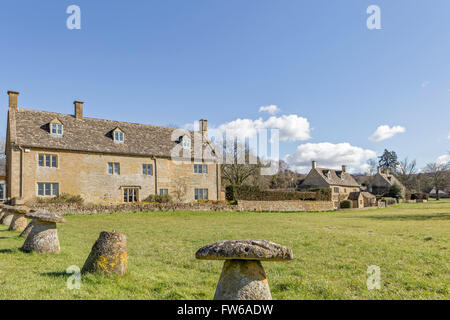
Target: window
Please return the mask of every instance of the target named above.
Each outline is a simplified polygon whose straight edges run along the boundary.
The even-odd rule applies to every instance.
[[[38,162],[39,166],[44,167],[57,167],[57,156],[55,155],[43,154],[39,154],[38,158]]]
[[[120,164],[118,163],[108,163],[108,174],[109,174],[113,175],[111,174],[119,175],[120,173]]]
[[[194,173],[207,173],[208,170],[207,165],[199,164],[194,164]]]
[[[332,177],[331,173],[329,172],[327,175],[328,179],[331,179]]]
[[[208,200],[208,189],[197,189],[196,187],[195,192],[195,200]]]
[[[160,195],[168,195],[168,189],[160,189]]]
[[[4,183],[0,183],[0,198],[2,201],[5,197],[5,185]]]
[[[63,132],[63,128],[62,124],[58,123],[51,123],[50,126],[50,133],[55,136],[62,136]]]
[[[345,187],[344,189],[344,193],[347,193],[347,189]]]
[[[339,187],[334,187],[334,193],[339,193]]]
[[[124,133],[122,131],[118,130],[117,130],[115,131],[114,132],[114,141],[119,143],[123,143],[124,141]]]
[[[183,136],[182,139],[182,144],[183,148],[188,149],[192,148],[191,147],[191,139],[187,136]]]
[[[143,175],[152,175],[152,164],[143,164],[142,169],[143,167]]]
[[[59,184],[57,183],[38,183],[38,196],[58,196],[59,194]]]
[[[137,202],[138,200],[138,188],[123,188],[124,202],[128,202],[126,203],[133,202]]]

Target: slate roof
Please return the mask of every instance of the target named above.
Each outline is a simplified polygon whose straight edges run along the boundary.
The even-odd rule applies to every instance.
[[[397,184],[402,187],[403,187],[403,185],[394,175],[387,173],[376,173],[378,174],[390,185]]]
[[[351,192],[348,197],[348,200],[358,200],[359,196],[360,196],[361,192]]]
[[[172,133],[177,129],[172,128],[150,125],[83,117],[77,120],[73,115],[19,108],[16,112],[16,144],[27,147],[31,147],[55,149],[90,152],[165,157],[171,157],[172,150],[179,142],[177,137],[172,137]],[[63,125],[63,137],[51,136],[49,128],[49,122],[57,118]],[[118,127],[125,133],[124,143],[115,143],[111,132]],[[194,146],[194,131],[185,131],[192,137],[192,150]]]
[[[344,173],[342,170],[337,170],[325,168],[316,168],[311,170],[316,170],[326,182],[330,185],[343,186],[356,187],[360,187],[360,186],[356,180],[354,179],[352,175],[347,172]],[[328,177],[328,173],[330,173],[330,177]]]

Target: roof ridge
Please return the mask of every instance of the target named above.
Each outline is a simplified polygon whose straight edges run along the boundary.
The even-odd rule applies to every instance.
[[[101,121],[119,123],[127,124],[144,126],[161,128],[166,129],[175,130],[179,129],[188,131],[189,132],[196,132],[193,130],[178,128],[172,128],[170,127],[157,125],[140,123],[134,122],[123,121],[107,119],[100,118],[88,117],[82,116],[84,117],[80,120],[86,119],[90,120]],[[75,119],[74,115],[64,113],[33,109],[25,108],[18,108],[18,111],[28,111],[41,113],[45,113],[57,115],[61,115],[71,117]]]

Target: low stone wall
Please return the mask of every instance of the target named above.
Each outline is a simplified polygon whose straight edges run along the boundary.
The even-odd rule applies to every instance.
[[[287,201],[258,201],[238,200],[238,206],[241,211],[328,211],[335,210],[334,206],[332,201],[299,201],[295,200]]]
[[[110,213],[119,212],[123,213],[136,212],[161,211],[173,211],[177,210],[196,211],[238,211],[237,206],[228,205],[224,202],[218,203],[169,203],[159,204],[155,203],[149,204],[139,204],[101,205],[82,205],[70,204],[48,203],[39,203],[30,205],[30,208],[34,210],[44,209],[61,215],[68,214],[87,214]]]

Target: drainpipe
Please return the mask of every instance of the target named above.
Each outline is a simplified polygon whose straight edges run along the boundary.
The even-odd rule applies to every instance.
[[[159,194],[158,193],[157,190],[158,190],[157,181],[157,160],[154,156],[153,158],[154,162],[154,169],[155,185],[155,195]]]

